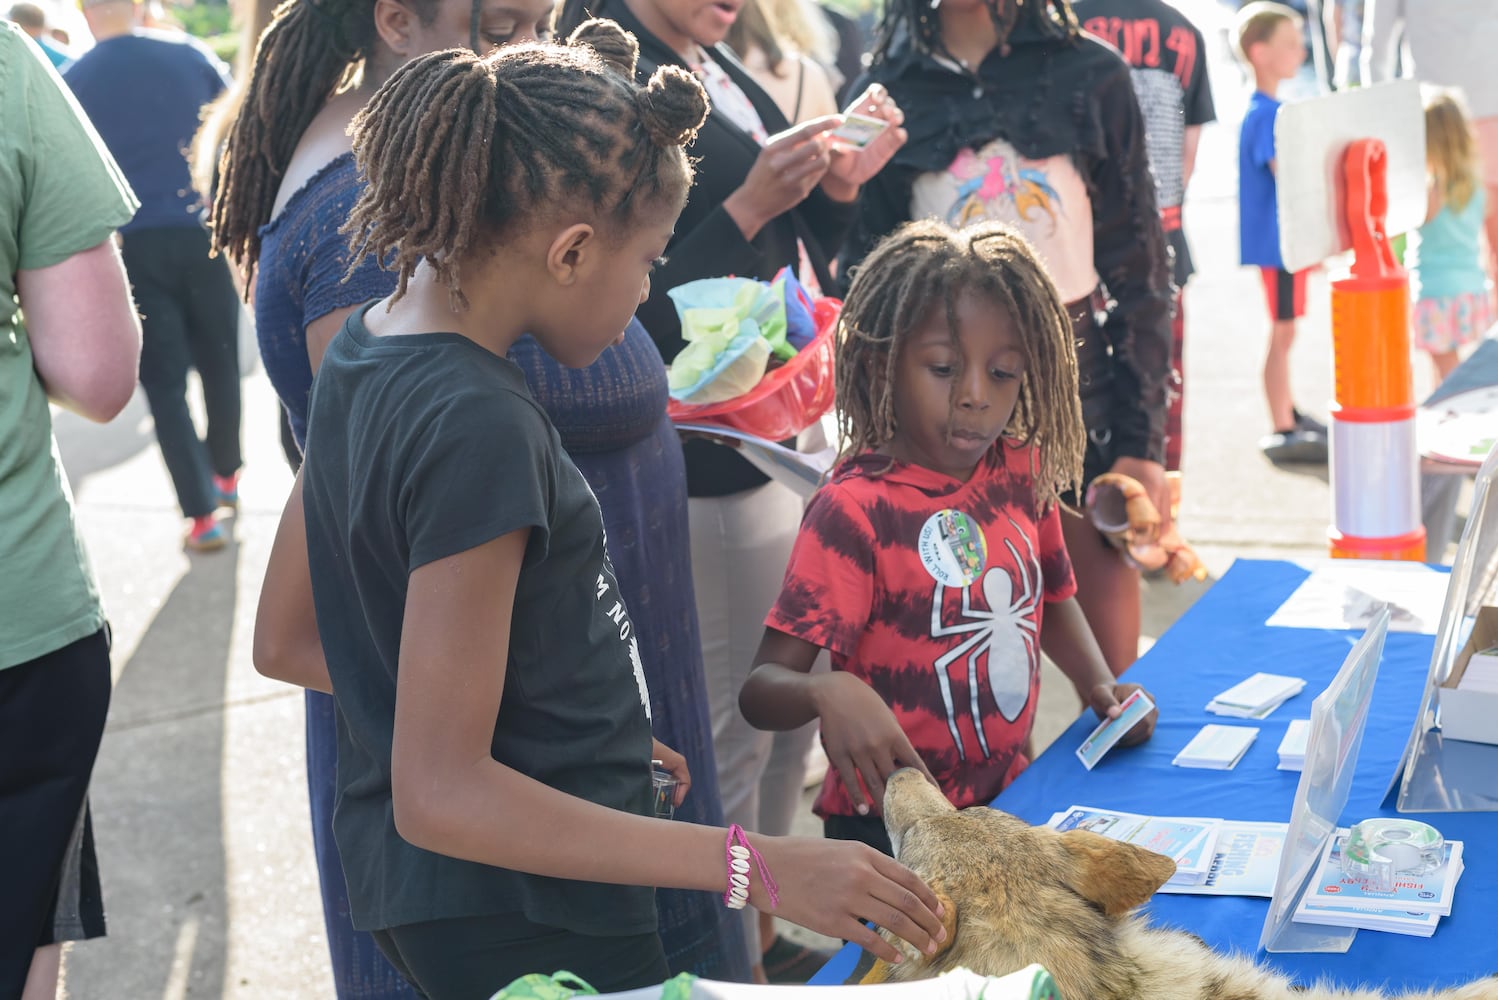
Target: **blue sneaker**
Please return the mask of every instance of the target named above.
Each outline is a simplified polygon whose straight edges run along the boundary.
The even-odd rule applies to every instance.
[[[238,482],[240,473],[236,472],[228,476],[212,475],[212,486],[215,494],[216,506],[225,508],[237,509],[239,502]]]
[[[224,548],[228,542],[228,537],[222,525],[221,525],[212,514],[192,519],[193,523],[184,543],[188,550],[200,552],[212,551]]]

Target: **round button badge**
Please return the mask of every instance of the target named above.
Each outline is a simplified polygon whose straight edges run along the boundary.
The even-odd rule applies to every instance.
[[[987,550],[985,538],[978,523],[968,515],[958,510],[944,509],[929,517],[921,528],[917,547],[920,561],[933,578],[948,587],[965,588],[980,578],[986,566]]]

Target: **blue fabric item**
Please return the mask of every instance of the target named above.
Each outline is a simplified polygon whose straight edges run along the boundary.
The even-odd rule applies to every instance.
[[[1097,722],[1086,712],[992,804],[1033,824],[1042,824],[1056,811],[1077,803],[1157,815],[1196,816],[1258,821],[1288,821],[1300,774],[1277,770],[1276,749],[1292,719],[1309,717],[1312,699],[1332,680],[1361,631],[1270,628],[1265,622],[1309,574],[1293,562],[1240,560],[1121,678],[1148,688],[1159,708],[1159,722],[1151,740],[1140,747],[1115,751],[1088,773],[1073,754]],[[1255,954],[1269,899],[1157,894],[1145,909],[1154,924],[1190,931],[1218,951],[1239,950],[1307,986],[1324,976],[1329,986],[1381,988],[1393,993],[1453,986],[1496,971],[1489,911],[1498,886],[1498,857],[1485,848],[1498,832],[1498,813],[1406,814],[1467,845],[1466,865],[1450,916],[1443,918],[1432,940],[1362,930],[1346,954]],[[1387,638],[1342,825],[1397,812],[1382,801],[1413,724],[1434,644],[1434,636],[1391,632]],[[1185,770],[1171,765],[1171,758],[1207,723],[1235,722],[1204,711],[1211,696],[1264,668],[1306,679],[1308,689],[1254,725],[1262,732],[1233,771]],[[849,945],[813,978],[812,984],[840,983],[856,962],[858,948]]]
[[[205,46],[188,36],[139,30],[101,42],[76,60],[64,77],[130,184],[142,206],[131,222],[120,229],[127,234],[137,229],[199,226],[203,205],[199,194],[194,192],[185,154],[200,123],[200,110],[227,87],[225,66]]]
[[[545,353],[533,338],[526,336],[512,346],[508,356],[523,370],[531,394],[547,412],[560,435],[563,446],[587,478],[590,469],[581,461],[582,456],[628,448],[656,434],[668,400],[666,369],[652,340],[636,319],[631,321],[622,343],[608,349],[587,369],[567,369]]]
[[[510,357],[524,370],[530,390],[556,424],[564,444],[599,499],[616,574],[638,633],[650,692],[656,738],[687,756],[694,778],[694,789],[676,816],[689,822],[722,825],[687,549],[661,541],[686,538],[684,473],[679,442],[666,415],[665,367],[642,327],[632,322],[623,342],[586,370],[565,370],[528,337],[513,346]],[[368,258],[344,281],[348,260],[346,238],[337,233],[360,193],[360,178],[351,153],[331,161],[290,198],[278,217],[263,228],[255,305],[257,334],[264,366],[287,413],[298,447],[304,446],[312,374],[306,357],[305,326],[322,315],[392,293],[396,277]],[[368,935],[353,931],[341,866],[331,828],[335,789],[336,741],[331,697],[307,693],[307,755],[309,794],[326,923],[339,997],[413,996]],[[656,894],[660,929],[670,968],[724,981],[749,979],[740,927],[712,893],[661,890]]]
[[[1450,205],[1443,205],[1436,216],[1420,227],[1406,257],[1406,264],[1410,272],[1412,300],[1451,298],[1466,294],[1483,294],[1486,290],[1487,279],[1480,250],[1480,240],[1486,209],[1486,194],[1480,182],[1471,199],[1462,209],[1454,211]]]
[[[254,304],[257,339],[268,378],[286,410],[298,449],[305,447],[307,410],[313,378],[306,346],[306,326],[329,313],[388,295],[396,289],[396,277],[366,256],[352,274],[347,274],[350,255],[347,238],[339,233],[359,196],[361,184],[352,152],[331,160],[290,197],[280,214],[260,230],[261,243]]]
[[[1239,199],[1241,264],[1282,268],[1276,198],[1276,178],[1270,165],[1275,158],[1274,125],[1280,102],[1257,90],[1252,96],[1241,126],[1239,148]]]

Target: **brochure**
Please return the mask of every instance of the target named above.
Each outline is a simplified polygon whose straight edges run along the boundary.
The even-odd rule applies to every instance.
[[[1121,712],[1116,718],[1103,720],[1076,750],[1076,756],[1089,771],[1141,720],[1154,710],[1155,705],[1143,690],[1136,690],[1121,703]]]
[[[1210,819],[1155,817],[1076,805],[1052,816],[1048,825],[1062,832],[1075,829],[1086,830],[1116,840],[1136,845],[1169,857],[1177,863],[1177,872],[1171,881],[1193,884],[1205,877],[1212,861],[1212,849],[1216,842],[1218,821]]]
[[[1242,758],[1259,733],[1258,727],[1209,724],[1204,726],[1173,759],[1172,764],[1182,767],[1227,770],[1233,769]]]
[[[1383,910],[1371,910],[1358,907],[1314,904],[1303,898],[1295,911],[1293,920],[1298,923],[1314,925],[1344,927],[1424,937],[1431,937],[1441,918],[1440,914]]]
[[[1455,887],[1461,872],[1462,841],[1446,841],[1445,860],[1441,867],[1424,875],[1398,875],[1391,890],[1377,890],[1369,880],[1345,873],[1342,869],[1341,848],[1349,833],[1347,828],[1340,829],[1331,837],[1305,894],[1305,901],[1311,904],[1339,907],[1359,907],[1376,910],[1402,912],[1409,911],[1445,915],[1450,913]]]
[[[1185,885],[1170,881],[1159,891],[1170,893],[1221,895],[1272,896],[1280,860],[1289,824],[1230,821],[1220,821],[1211,865],[1206,876],[1197,884]]]
[[[676,423],[676,429],[680,432],[714,437],[738,447],[741,454],[764,473],[808,500],[822,484],[836,459],[836,448],[831,446],[812,453],[795,451],[777,443],[735,429],[704,424]]]

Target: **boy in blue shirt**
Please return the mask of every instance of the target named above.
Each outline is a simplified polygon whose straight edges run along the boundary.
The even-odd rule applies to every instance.
[[[1261,440],[1261,449],[1272,462],[1327,462],[1327,427],[1299,412],[1294,406],[1290,383],[1289,356],[1298,320],[1304,313],[1306,272],[1286,272],[1280,253],[1276,197],[1274,122],[1280,104],[1274,96],[1280,84],[1296,75],[1304,60],[1301,16],[1290,7],[1266,0],[1257,0],[1240,10],[1235,26],[1237,50],[1254,74],[1255,88],[1241,126],[1239,160],[1240,243],[1242,264],[1260,267],[1272,326],[1264,370],[1264,384],[1274,432]]]

